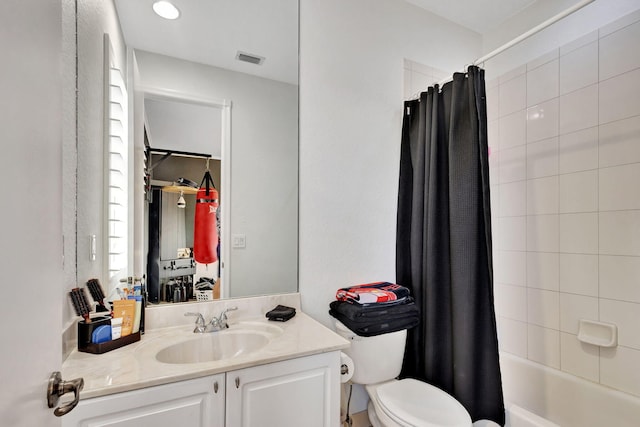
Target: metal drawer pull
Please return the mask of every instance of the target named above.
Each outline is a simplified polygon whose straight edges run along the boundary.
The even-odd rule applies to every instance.
[[[78,404],[80,396],[80,392],[84,386],[84,382],[83,378],[79,378],[69,381],[63,381],[59,371],[55,371],[50,376],[47,389],[47,402],[49,408],[53,408],[58,404],[60,396],[70,392],[74,392],[74,400],[62,406],[58,407],[54,410],[54,414],[59,417],[64,415],[71,411]]]
[[[214,393],[218,394],[217,393],[219,388],[218,382],[216,380],[214,383]]]
[[[240,382],[240,380],[238,376],[237,378],[236,376],[235,381],[236,388],[239,388]]]

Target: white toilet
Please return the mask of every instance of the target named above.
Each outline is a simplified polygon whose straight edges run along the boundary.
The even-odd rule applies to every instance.
[[[394,379],[400,374],[406,341],[406,330],[369,337],[362,337],[357,335],[336,319],[336,332],[350,341],[352,346],[344,351],[353,360],[354,370],[351,382],[364,385],[370,398],[368,409],[369,420],[374,427],[469,427],[473,424],[468,413],[458,401],[443,391],[424,382],[412,379]]]

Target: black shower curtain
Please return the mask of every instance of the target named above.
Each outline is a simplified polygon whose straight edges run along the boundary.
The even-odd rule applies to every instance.
[[[420,99],[405,102],[402,136],[397,225],[396,264],[397,282],[410,288],[421,311],[421,323],[409,331],[402,376],[421,379],[446,391],[464,405],[474,421],[485,419],[504,425],[504,410],[494,311],[486,108],[484,70],[471,66],[467,73],[454,73],[453,81],[443,85],[441,92],[436,85],[420,95]]]

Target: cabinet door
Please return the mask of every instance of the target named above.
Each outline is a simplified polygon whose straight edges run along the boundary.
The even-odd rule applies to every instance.
[[[339,352],[332,352],[228,372],[227,376],[227,414],[226,427],[335,427],[339,425]]]
[[[81,400],[77,407],[62,418],[62,427],[187,427],[224,427],[224,374],[213,376],[163,385],[91,399]]]

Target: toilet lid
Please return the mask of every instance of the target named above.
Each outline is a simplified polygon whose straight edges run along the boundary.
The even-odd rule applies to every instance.
[[[405,426],[426,427],[471,427],[471,421],[470,416],[462,405],[450,395],[432,385],[413,379],[405,379],[397,381],[392,381],[376,388],[376,397],[381,407],[388,416],[401,425]]]

